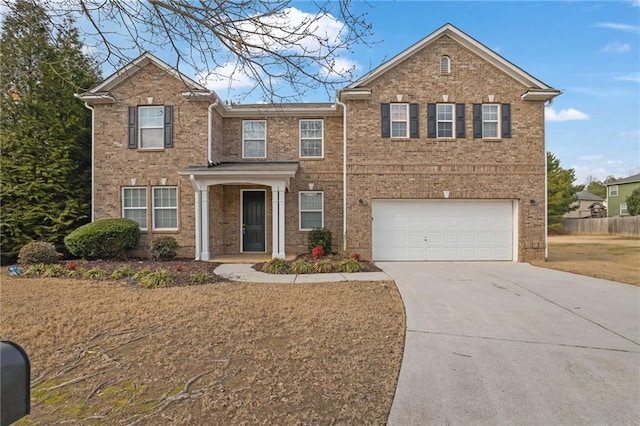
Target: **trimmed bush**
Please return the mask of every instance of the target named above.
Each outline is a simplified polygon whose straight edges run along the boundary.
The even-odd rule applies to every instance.
[[[137,223],[133,220],[122,218],[116,218],[114,219],[104,219],[84,225],[78,228],[65,237],[64,242],[68,250],[75,256],[85,259],[116,259],[123,258],[128,250],[136,248],[138,244],[140,236],[140,231]]]
[[[303,260],[298,260],[294,262],[290,265],[290,269],[291,273],[298,274],[309,274],[313,273],[313,265]]]
[[[151,250],[151,257],[153,260],[166,261],[170,261],[175,259],[177,255],[177,251],[179,247],[177,242],[175,238],[168,236],[163,236],[153,240]]]
[[[331,253],[332,241],[332,236],[331,231],[325,228],[318,228],[309,232],[308,237],[308,249],[313,250],[317,246],[321,246],[323,249],[325,254]]]
[[[273,274],[285,274],[289,273],[289,265],[282,259],[274,258],[264,264],[261,271],[268,273]]]
[[[56,249],[54,243],[36,241],[32,241],[24,246],[19,250],[18,259],[18,264],[25,266],[40,264],[53,264],[58,262],[58,258]]]

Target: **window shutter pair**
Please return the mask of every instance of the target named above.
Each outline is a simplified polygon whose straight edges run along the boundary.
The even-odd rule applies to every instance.
[[[138,128],[137,124],[138,112],[138,107],[129,107],[128,112],[128,149],[136,149],[138,146]],[[173,106],[164,106],[164,148],[173,148]]]
[[[413,103],[409,105],[409,134],[410,138],[419,138],[419,104]],[[389,103],[381,103],[381,127],[382,125],[381,133],[383,138],[391,138],[391,128],[390,105]]]
[[[501,134],[502,138],[512,138],[511,129],[511,105],[507,103],[501,105]],[[482,138],[482,104],[473,104],[473,138]]]
[[[455,138],[466,138],[465,121],[465,105],[461,103],[457,103],[455,106],[455,116],[456,124],[455,126],[456,132]],[[437,138],[437,130],[436,103],[427,103],[427,134],[428,138]]]

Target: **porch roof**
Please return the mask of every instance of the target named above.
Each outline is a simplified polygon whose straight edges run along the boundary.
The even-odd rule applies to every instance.
[[[289,187],[290,179],[295,176],[299,167],[299,162],[282,162],[257,161],[253,162],[225,162],[208,166],[206,165],[190,165],[186,170],[178,171],[178,175],[189,176],[195,189],[199,189],[208,186],[220,184],[255,184],[275,187],[279,186]]]

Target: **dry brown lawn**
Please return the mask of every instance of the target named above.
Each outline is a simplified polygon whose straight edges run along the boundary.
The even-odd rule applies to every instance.
[[[549,237],[549,257],[547,261],[534,263],[538,266],[631,284],[640,286],[640,238],[606,235],[562,235]]]
[[[385,424],[395,391],[403,350],[405,317],[401,299],[393,282],[354,282],[304,285],[219,283],[148,290],[124,282],[97,282],[69,279],[33,279],[9,277],[3,267],[1,289],[1,337],[24,346],[32,362],[32,413],[17,424],[54,424],[73,423],[94,425],[141,424]]]

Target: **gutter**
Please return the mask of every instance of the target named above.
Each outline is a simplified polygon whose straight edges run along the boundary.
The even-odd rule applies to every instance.
[[[346,251],[347,247],[347,108],[346,104],[341,102],[339,99],[339,91],[336,95],[336,104],[341,106],[343,110],[343,233],[342,237],[343,243],[343,251]]]
[[[91,110],[91,222],[94,222],[95,218],[95,181],[94,177],[95,171],[95,125],[94,127],[95,114],[94,107],[90,106],[85,100],[84,104],[85,108]]]

